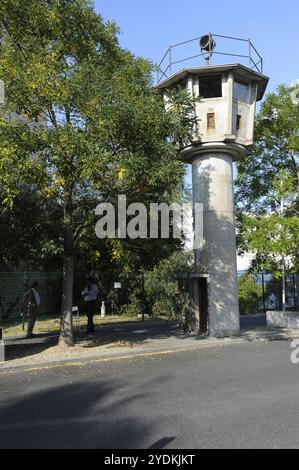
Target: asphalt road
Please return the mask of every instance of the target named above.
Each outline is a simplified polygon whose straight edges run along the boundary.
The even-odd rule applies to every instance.
[[[235,344],[209,349],[177,353],[159,354],[138,358],[117,360],[28,371],[21,370],[10,375],[3,375],[4,371],[0,372],[0,448],[102,448],[113,449],[152,448],[156,449],[249,448],[299,448],[299,367],[292,364],[290,360],[291,351],[289,342]]]

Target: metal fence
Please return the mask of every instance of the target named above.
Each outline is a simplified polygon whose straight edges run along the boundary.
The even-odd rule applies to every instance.
[[[282,280],[278,280],[273,278],[273,276],[265,273],[261,273],[253,276],[257,284],[263,287],[263,298],[259,306],[260,310],[265,312],[268,310],[282,310]],[[286,277],[286,305],[287,309],[292,310],[299,310],[299,275],[291,275]],[[241,271],[238,273],[239,277],[247,273],[245,271]]]
[[[7,321],[19,318],[21,314],[21,309],[25,294],[29,289],[34,281],[38,282],[42,301],[40,310],[42,314],[59,315],[61,309],[62,287],[62,273],[36,272],[8,272],[0,274],[0,321]],[[280,310],[282,307],[282,282],[276,280],[270,275],[262,273],[255,276],[256,283],[263,286],[263,298],[259,307],[260,311],[273,310]],[[291,310],[298,310],[299,306],[299,276],[292,275],[287,277],[287,308]],[[74,282],[74,305],[80,305],[82,302],[81,292],[85,284],[85,274],[76,272]],[[239,277],[247,272],[239,271]]]
[[[0,273],[0,321],[5,321],[18,318],[21,314],[21,309],[26,293],[36,280],[39,284],[39,288],[41,296],[41,303],[40,312],[43,314],[55,314],[59,315],[61,307],[62,289],[62,273],[36,272],[14,272],[8,273]],[[74,304],[76,304],[80,298],[80,293],[84,284],[85,278],[84,274],[78,273],[75,275],[74,290]]]

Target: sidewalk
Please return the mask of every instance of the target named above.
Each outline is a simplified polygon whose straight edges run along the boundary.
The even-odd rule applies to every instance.
[[[123,356],[132,356],[171,351],[184,351],[214,347],[220,347],[229,344],[244,342],[284,340],[299,338],[299,330],[271,329],[265,326],[264,315],[247,317],[241,324],[242,328],[241,336],[224,339],[217,339],[184,334],[179,329],[177,322],[157,321],[139,322],[100,326],[93,337],[87,337],[82,334],[76,335],[76,345],[72,348],[61,349],[58,345],[58,333],[42,334],[31,340],[27,340],[22,337],[11,338],[5,341],[6,347],[6,362],[0,365],[1,370],[11,368],[33,366],[74,361],[86,361],[98,358],[115,358]]]

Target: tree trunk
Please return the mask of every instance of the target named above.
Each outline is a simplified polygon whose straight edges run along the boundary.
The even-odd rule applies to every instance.
[[[61,324],[61,328],[59,344],[61,345],[72,346],[74,345],[73,330],[73,314],[72,310],[73,304],[73,290],[74,268],[74,255],[64,255],[63,272],[63,292],[62,301]]]
[[[69,346],[74,346],[73,327],[73,314],[72,310],[73,306],[73,294],[74,272],[74,235],[72,227],[72,193],[70,190],[66,195],[64,210],[64,247],[63,270],[63,293],[62,300],[61,323],[61,328],[59,344]]]

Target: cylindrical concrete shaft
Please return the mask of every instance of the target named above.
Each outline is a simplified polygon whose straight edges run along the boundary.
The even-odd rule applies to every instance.
[[[240,334],[240,322],[238,296],[237,279],[236,238],[234,210],[233,177],[233,169],[232,156],[228,153],[207,152],[194,155],[192,166],[193,170],[193,195],[194,203],[203,203],[203,225],[204,243],[203,247],[195,252],[197,272],[208,274],[209,280],[208,284],[209,312],[209,327],[210,335],[216,337],[223,337]]]

